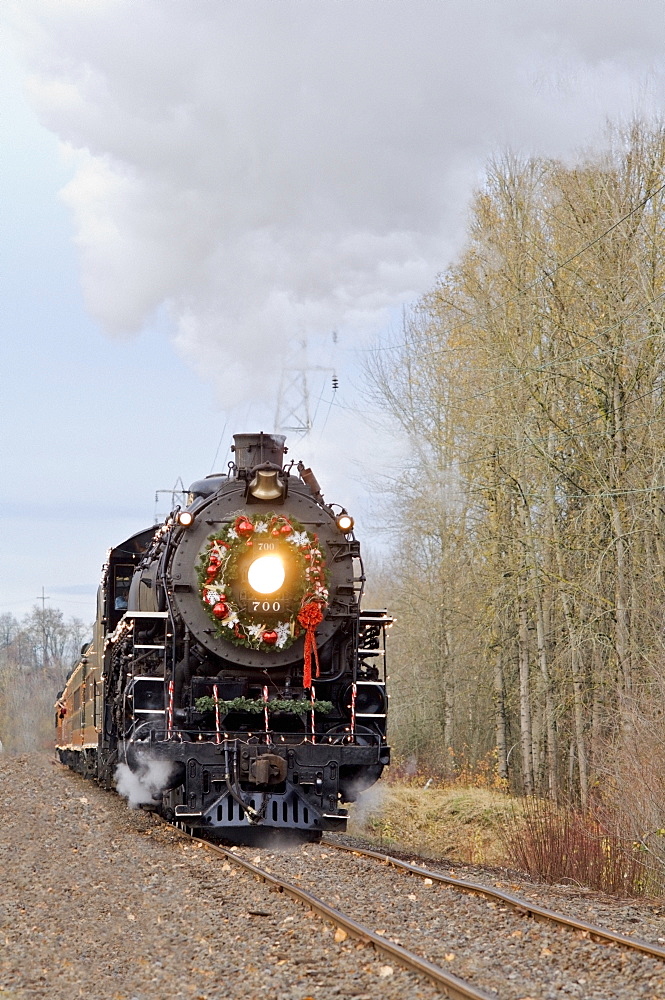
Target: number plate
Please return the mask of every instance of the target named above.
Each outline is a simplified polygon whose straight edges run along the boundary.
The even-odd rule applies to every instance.
[[[273,596],[269,599],[261,599],[263,600],[252,599],[247,602],[250,613],[259,616],[265,614],[281,614],[285,610],[284,601]]]

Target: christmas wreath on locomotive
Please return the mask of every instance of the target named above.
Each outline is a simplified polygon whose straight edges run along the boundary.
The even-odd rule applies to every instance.
[[[272,828],[302,831],[314,837],[324,830],[345,830],[347,812],[342,806],[376,781],[388,760],[385,631],[392,621],[385,611],[360,610],[364,574],[352,519],[343,508],[325,503],[314,474],[301,463],[285,465],[283,435],[236,434],[228,474],[210,476],[191,485],[186,505],[175,509],[164,523],[136,534],[109,552],[98,594],[98,610],[92,642],[86,645],[56,704],[56,745],[61,761],[111,788],[120,768],[129,769],[157,811],[207,835],[242,838],[250,830]]]

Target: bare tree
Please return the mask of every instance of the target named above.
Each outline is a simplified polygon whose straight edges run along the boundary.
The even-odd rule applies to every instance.
[[[5,614],[0,620],[0,738],[6,750],[23,750],[51,744],[53,732],[53,707],[57,693],[63,687],[68,671],[78,656],[83,637],[88,631],[76,617],[66,621],[62,612],[57,609],[42,609],[37,606],[21,620]]]
[[[457,754],[470,745],[479,756],[496,746],[499,774],[528,793],[573,795],[586,805],[601,776],[608,747],[634,724],[636,703],[653,696],[653,663],[661,662],[663,621],[661,583],[665,566],[665,336],[665,133],[662,127],[637,124],[609,132],[607,152],[573,166],[509,156],[491,163],[474,203],[467,245],[458,260],[406,318],[401,340],[380,346],[367,365],[369,393],[412,442],[413,463],[392,484],[393,529],[404,553],[392,568],[401,628],[397,674],[412,694],[399,718],[419,746],[432,746],[443,736]],[[423,711],[423,697],[436,711]]]

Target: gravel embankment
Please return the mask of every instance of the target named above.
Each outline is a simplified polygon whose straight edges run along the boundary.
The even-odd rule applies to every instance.
[[[3,811],[0,827],[0,999],[99,1000],[152,1000],[156,997],[193,1000],[307,1000],[375,1000],[432,1000],[440,995],[429,985],[350,939],[335,943],[333,928],[299,905],[161,825],[144,812],[130,811],[122,800],[52,762],[47,754],[0,755],[0,789]],[[290,865],[299,856],[283,855]],[[273,868],[281,867],[282,859],[273,859]]]
[[[536,904],[558,912],[620,933],[665,946],[665,899],[620,899],[576,885],[557,884],[553,885],[534,881],[514,870],[478,866],[424,857],[398,850],[394,847],[372,843],[363,839],[344,835],[337,838],[346,845],[367,848],[395,857],[437,872],[502,890],[514,895],[522,896]]]
[[[525,918],[511,908],[425,880],[372,860],[331,850],[321,845],[308,845],[288,854],[240,848],[239,853],[268,869],[274,868],[303,888],[314,891],[345,912],[353,912],[358,920],[479,987],[496,990],[503,1000],[558,1000],[565,996],[597,1000],[665,1000],[665,962],[623,948],[595,943],[575,932]],[[609,903],[599,901],[592,918],[624,930],[621,919],[610,920]],[[554,898],[542,899],[543,905],[554,905]],[[623,920],[630,920],[630,914],[623,913]]]
[[[141,812],[129,810],[121,800],[54,763],[46,754],[0,756],[0,788],[4,808],[0,834],[0,999],[107,1000],[146,1000],[161,996],[199,1000],[308,1000],[432,1000],[440,995],[431,986],[350,939],[335,941],[335,929],[305,909]],[[535,922],[499,905],[400,872],[383,864],[313,845],[281,851],[240,848],[237,853],[313,892],[371,927],[506,1000],[556,1000],[568,996],[594,1000],[665,1000],[665,963],[626,950],[593,943],[575,933]],[[507,872],[455,865],[457,876],[502,887],[550,907],[617,930],[656,941],[665,937],[665,908],[657,901],[618,901],[573,887],[536,885]],[[447,874],[451,866],[437,862]]]

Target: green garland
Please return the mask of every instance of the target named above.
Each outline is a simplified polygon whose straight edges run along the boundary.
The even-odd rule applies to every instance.
[[[215,626],[215,635],[236,645],[267,652],[288,649],[303,631],[297,617],[308,603],[315,603],[324,611],[328,601],[327,576],[324,557],[316,535],[308,531],[303,524],[293,518],[272,512],[263,512],[252,516],[240,514],[224,527],[208,537],[197,566],[200,596],[207,615]],[[262,538],[286,546],[289,558],[295,565],[294,579],[298,581],[290,594],[292,611],[289,617],[270,625],[260,621],[261,613],[244,612],[230,599],[229,588],[237,577],[239,560],[243,554]]]
[[[201,712],[214,711],[217,706],[221,714],[227,714],[234,711],[259,714],[266,708],[266,703],[261,700],[238,697],[231,700],[225,700],[219,699],[216,703],[214,698],[207,696],[196,699],[195,708]],[[309,714],[312,710],[312,702],[308,700],[296,700],[274,699],[267,702],[269,712],[281,711],[292,714],[301,715]],[[333,705],[330,701],[318,700],[313,703],[315,712],[321,714],[329,714],[333,709]]]

